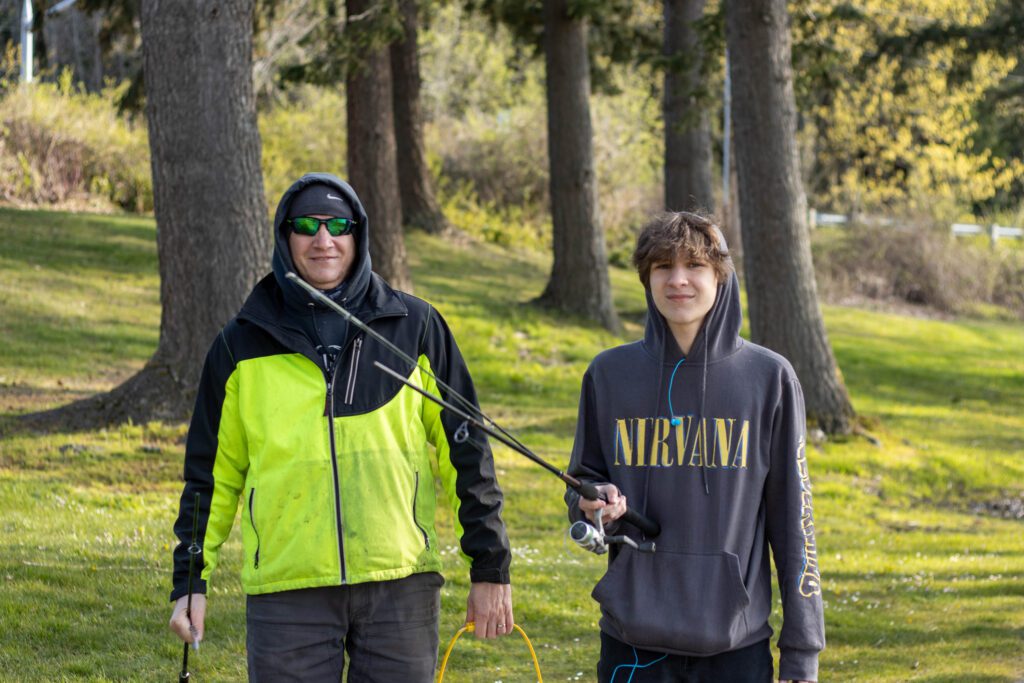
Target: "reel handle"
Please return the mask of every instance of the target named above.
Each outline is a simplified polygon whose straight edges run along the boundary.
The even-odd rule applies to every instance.
[[[620,519],[632,525],[637,528],[646,536],[650,538],[655,538],[661,533],[660,524],[653,520],[630,508],[629,507]],[[598,490],[597,486],[591,483],[581,483],[576,490],[583,497],[588,500],[604,500]]]

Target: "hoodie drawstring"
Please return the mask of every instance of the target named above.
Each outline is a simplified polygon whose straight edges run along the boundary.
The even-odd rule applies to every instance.
[[[698,429],[702,429],[705,409],[707,362],[707,334],[704,334],[704,354],[703,358],[700,401],[700,409],[698,417]],[[667,394],[670,422],[673,427],[678,427],[682,421],[676,416],[672,403],[672,390],[676,373],[686,359],[685,357],[677,362],[670,377]],[[707,473],[707,454],[703,455],[701,463],[702,480],[706,495],[710,495]],[[664,365],[662,365],[659,375],[659,388],[660,388]]]

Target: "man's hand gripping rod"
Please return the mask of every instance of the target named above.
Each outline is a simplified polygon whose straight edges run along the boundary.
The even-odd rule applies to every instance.
[[[438,385],[445,388],[465,406],[480,413],[479,418],[410,382],[403,375],[376,361],[375,366],[412,389],[456,415],[475,427],[559,477],[563,482],[587,500],[605,500],[594,484],[582,482],[558,469],[535,454],[466,399],[436,378]],[[348,322],[373,338],[414,367],[419,364],[399,348],[293,272],[288,272],[286,277],[309,293],[311,297],[338,313]],[[648,537],[655,538],[660,532],[660,524],[629,508],[621,519],[637,528]]]
[[[187,586],[187,596],[186,617],[189,621],[190,625],[189,629],[193,640],[193,646],[197,652],[199,648],[198,631],[191,623],[191,604],[195,558],[201,551],[198,541],[199,507],[201,494],[197,491],[194,498],[193,517],[194,517],[191,544],[188,549],[189,555],[189,566]],[[190,679],[190,673],[188,667],[189,643],[184,643],[182,667],[179,677],[179,683],[187,683]]]

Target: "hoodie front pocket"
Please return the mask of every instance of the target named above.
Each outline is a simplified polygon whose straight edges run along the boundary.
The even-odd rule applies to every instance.
[[[689,553],[658,550],[652,554],[640,553],[624,547],[605,575],[594,588],[592,595],[600,604],[603,613],[620,632],[624,641],[633,646],[690,655],[708,656],[732,649],[748,635],[743,611],[751,601],[741,579],[738,557],[730,552]]]

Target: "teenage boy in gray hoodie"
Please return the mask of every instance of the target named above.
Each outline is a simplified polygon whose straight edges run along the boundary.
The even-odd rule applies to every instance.
[[[791,364],[780,355],[740,338],[741,316],[738,285],[721,231],[704,216],[684,212],[659,215],[641,230],[633,260],[647,295],[648,313],[644,340],[606,350],[594,359],[583,378],[578,421],[569,474],[599,486],[607,501],[586,501],[570,490],[566,496],[571,520],[591,519],[598,508],[613,531],[641,540],[642,532],[619,519],[629,505],[662,525],[654,554],[614,545],[607,572],[592,592],[601,607],[601,651],[597,675],[603,683],[691,681],[764,682],[774,680],[768,619],[772,608],[770,546],[778,572],[784,617],[779,642],[781,681],[817,681],[818,655],[825,645],[822,601],[805,446],[805,414],[801,387]]]

